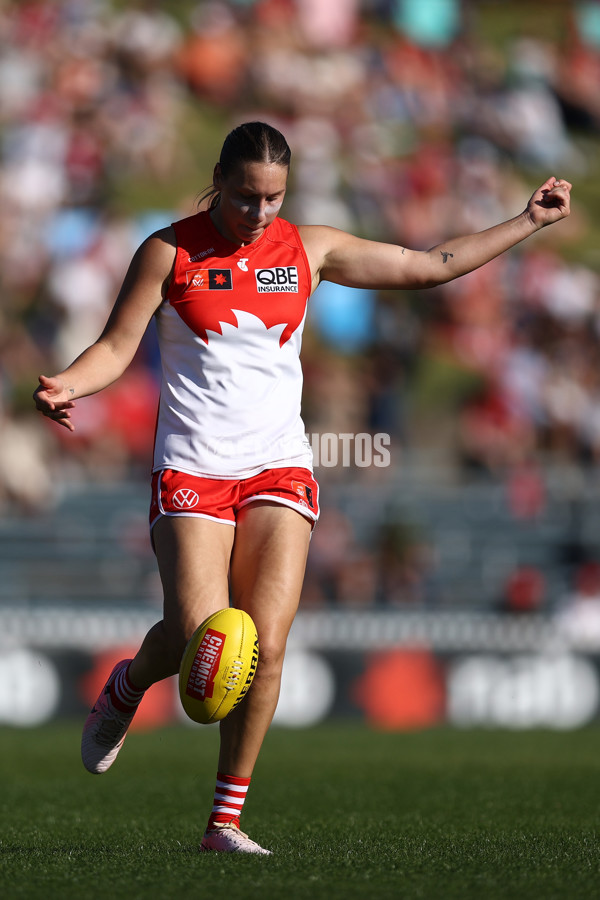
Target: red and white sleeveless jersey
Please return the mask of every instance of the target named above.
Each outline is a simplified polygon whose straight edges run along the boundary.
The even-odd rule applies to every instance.
[[[300,413],[302,375],[299,356],[311,280],[309,264],[296,226],[277,218],[257,241],[240,248],[220,235],[206,211],[174,223],[177,247],[172,283],[166,298],[156,314],[163,372],[154,455],[154,471],[168,467],[193,474],[231,478],[247,478],[266,468],[300,466],[312,469],[312,455]]]

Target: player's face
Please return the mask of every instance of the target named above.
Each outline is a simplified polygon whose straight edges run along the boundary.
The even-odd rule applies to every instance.
[[[267,226],[277,217],[286,192],[288,172],[287,167],[278,164],[252,162],[239,164],[226,178],[222,176],[218,165],[215,170],[214,181],[215,186],[221,193],[220,202],[211,215],[218,230],[229,240],[237,244],[244,245],[255,241],[260,238]]]

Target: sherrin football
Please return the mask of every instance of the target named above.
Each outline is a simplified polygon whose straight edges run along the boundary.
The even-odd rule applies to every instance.
[[[224,608],[208,617],[195,631],[184,652],[179,670],[179,692],[184,711],[194,721],[203,724],[214,723],[224,718],[240,703],[252,683],[257,666],[259,647],[257,631],[251,616],[240,609]]]

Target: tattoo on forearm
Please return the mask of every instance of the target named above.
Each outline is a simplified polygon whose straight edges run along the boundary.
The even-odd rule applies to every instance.
[[[405,248],[403,247],[401,247],[402,255],[406,254],[405,253]]]
[[[446,263],[447,263],[449,257],[453,258],[454,254],[450,252],[441,250],[440,252],[442,256],[444,265]]]
[[[74,388],[70,388],[69,390],[71,395],[75,394],[74,393]]]

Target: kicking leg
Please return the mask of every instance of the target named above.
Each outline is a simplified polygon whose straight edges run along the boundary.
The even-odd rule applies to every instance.
[[[102,774],[110,768],[123,744],[127,731],[145,691],[151,684],[177,673],[185,646],[197,626],[212,613],[229,605],[228,572],[234,529],[231,525],[200,518],[180,517],[163,517],[155,526],[153,535],[164,594],[164,619],[150,629],[134,659],[121,661],[112,672],[84,725],[81,747],[82,759],[87,770],[95,774]]]
[[[151,628],[131,665],[131,676],[134,683],[143,689],[164,678],[177,673],[186,644],[199,624],[214,612],[229,605],[228,573],[235,530],[232,525],[198,517],[162,517],[152,531],[164,596],[163,620]]]

